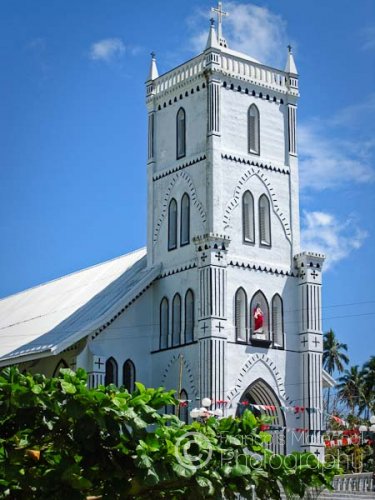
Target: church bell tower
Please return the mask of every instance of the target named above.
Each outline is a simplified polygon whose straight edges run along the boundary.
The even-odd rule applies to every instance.
[[[227,401],[227,412],[237,413],[244,399],[260,405],[262,399],[279,409],[293,403],[316,409],[316,416],[304,420],[309,430],[302,443],[293,443],[287,438],[287,449],[302,447],[309,450],[321,451],[321,372],[321,272],[324,256],[300,252],[299,195],[297,137],[298,74],[291,47],[287,48],[287,63],[284,71],[270,67],[245,54],[230,49],[223,35],[222,21],[225,14],[220,1],[215,11],[218,17],[217,32],[212,18],[206,46],[202,53],[163,75],[159,76],[154,53],[146,86],[146,100],[148,115],[148,218],[147,241],[148,266],[162,265],[162,272],[154,296],[154,319],[158,326],[155,332],[154,352],[158,355],[154,370],[180,355],[191,368],[197,398],[210,397],[217,401]],[[289,425],[299,426],[294,416],[286,416],[278,409],[280,426],[286,431]],[[194,298],[194,311],[188,315],[184,301],[188,289]],[[187,338],[182,325],[193,323],[193,334]]]

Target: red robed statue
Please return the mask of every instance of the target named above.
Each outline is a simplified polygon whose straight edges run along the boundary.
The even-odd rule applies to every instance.
[[[257,303],[253,313],[254,321],[254,333],[263,333],[264,315],[260,307],[260,303]]]

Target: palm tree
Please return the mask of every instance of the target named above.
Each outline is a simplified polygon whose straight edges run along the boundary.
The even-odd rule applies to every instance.
[[[369,414],[370,410],[373,414],[375,411],[375,356],[371,356],[369,360],[363,366],[362,372],[364,383],[364,397],[366,404],[366,408],[367,418],[369,418]]]
[[[337,387],[338,391],[338,395],[350,409],[351,412],[354,416],[356,407],[358,407],[358,415],[362,410],[363,404],[364,389],[363,374],[358,365],[351,366],[349,370],[345,370],[344,375],[339,378]]]
[[[324,334],[323,347],[323,366],[331,376],[336,369],[340,373],[344,371],[344,364],[349,364],[349,359],[347,355],[343,352],[348,350],[347,345],[339,342],[336,337],[332,329]],[[327,406],[327,410],[329,413],[330,388],[328,389]]]

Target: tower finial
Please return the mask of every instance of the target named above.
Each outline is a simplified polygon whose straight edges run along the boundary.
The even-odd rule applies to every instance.
[[[222,34],[222,22],[223,16],[228,16],[229,14],[228,13],[223,11],[222,8],[222,2],[218,0],[218,5],[216,8],[214,7],[211,8],[211,11],[216,13],[217,15],[217,27],[218,31],[217,35],[219,44],[222,46],[227,47],[227,43]]]
[[[218,41],[215,29],[215,22],[213,18],[211,18],[210,21],[210,28],[209,35],[207,40],[206,49],[208,49],[214,47],[218,48]]]
[[[152,51],[151,54],[151,61],[149,73],[147,81],[152,80],[153,80],[157,78],[159,76],[157,67],[156,62],[156,55],[154,51]]]
[[[288,73],[296,75],[298,75],[298,73],[294,59],[294,57],[292,51],[292,47],[290,44],[287,46],[288,50],[287,61],[286,63],[285,72]]]

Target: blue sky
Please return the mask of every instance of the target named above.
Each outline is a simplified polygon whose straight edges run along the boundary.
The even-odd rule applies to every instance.
[[[151,50],[156,50],[159,70],[164,72],[200,51],[208,30],[209,9],[215,2],[204,0],[179,1],[68,0],[2,0],[0,7],[0,235],[0,298],[7,295],[130,251],[145,244],[146,190],[146,112],[144,102],[144,82],[147,75]],[[284,67],[287,43],[292,43],[299,72],[301,96],[298,114],[303,242],[305,248],[324,251],[329,257],[324,280],[324,328],[333,328],[341,341],[348,343],[352,363],[362,364],[375,350],[375,273],[374,269],[375,201],[374,127],[375,113],[375,4],[374,0],[282,1],[271,0],[267,2],[226,2],[223,7],[231,13],[224,23],[224,33],[231,47],[245,52],[268,64]]]

